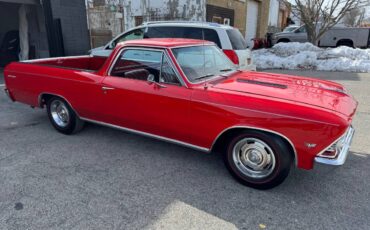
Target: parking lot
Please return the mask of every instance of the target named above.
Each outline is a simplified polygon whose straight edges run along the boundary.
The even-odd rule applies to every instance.
[[[281,71],[273,70],[277,72],[316,77],[336,81],[345,85],[360,103],[354,123],[356,131],[350,154],[345,165],[337,168],[318,165],[311,171],[293,169],[285,182],[273,190],[261,191],[239,185],[229,174],[223,165],[222,158],[216,154],[205,154],[194,150],[136,135],[92,124],[87,125],[83,131],[75,135],[65,136],[55,131],[50,124],[45,111],[10,101],[4,93],[0,93],[0,229],[265,229],[368,229],[370,225],[370,138],[370,74],[304,71]],[[0,85],[4,83],[0,75]]]

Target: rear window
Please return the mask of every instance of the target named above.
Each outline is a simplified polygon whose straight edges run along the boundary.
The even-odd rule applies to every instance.
[[[232,47],[235,50],[242,50],[247,48],[247,45],[245,40],[239,30],[235,29],[230,29],[226,31],[229,37]]]
[[[164,26],[160,27],[148,27],[148,32],[146,33],[145,38],[181,38],[198,39],[202,39],[202,29],[198,28],[188,27],[179,27]]]
[[[211,29],[204,29],[204,40],[210,41],[215,43],[218,47],[222,49],[218,34],[215,30]]]
[[[202,30],[204,30],[204,40],[210,41],[215,43],[220,49],[221,47],[222,49],[220,40],[218,34],[215,30],[211,29],[206,29],[190,27],[179,27],[164,26],[160,27],[150,27],[148,28],[148,32],[146,33],[145,38],[183,38],[196,39],[203,40]]]

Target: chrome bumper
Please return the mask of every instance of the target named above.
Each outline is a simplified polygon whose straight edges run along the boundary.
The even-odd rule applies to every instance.
[[[343,138],[344,138],[343,141],[342,146],[340,151],[335,158],[328,158],[319,156],[315,157],[315,162],[323,164],[338,166],[343,165],[345,162],[349,152],[350,147],[354,134],[355,131],[353,127],[351,126],[345,134],[339,141]]]

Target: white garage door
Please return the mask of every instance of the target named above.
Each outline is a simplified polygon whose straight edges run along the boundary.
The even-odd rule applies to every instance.
[[[253,0],[250,0],[248,1],[247,10],[246,34],[246,38],[247,44],[250,46],[250,48],[253,43],[251,40],[252,38],[256,38],[257,32],[258,12],[259,4],[258,2]]]

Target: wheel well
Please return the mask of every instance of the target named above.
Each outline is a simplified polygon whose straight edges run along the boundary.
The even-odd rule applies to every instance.
[[[338,41],[336,45],[337,47],[341,45],[353,47],[354,44],[352,40],[350,39],[342,39]]]
[[[277,43],[284,42],[290,42],[290,40],[286,38],[282,38],[278,40]]]
[[[226,147],[225,142],[226,143],[233,137],[241,132],[250,130],[251,131],[257,131],[261,132],[280,138],[286,145],[289,149],[290,150],[289,152],[292,156],[295,161],[296,161],[296,153],[294,148],[292,144],[287,138],[275,133],[258,129],[237,127],[238,128],[232,128],[225,131],[220,135],[214,143],[212,147],[212,152],[221,152],[226,151]]]
[[[48,100],[52,99],[51,98],[56,96],[57,95],[50,94],[44,93],[46,94],[41,94],[39,97],[39,106],[42,108],[47,104]]]

